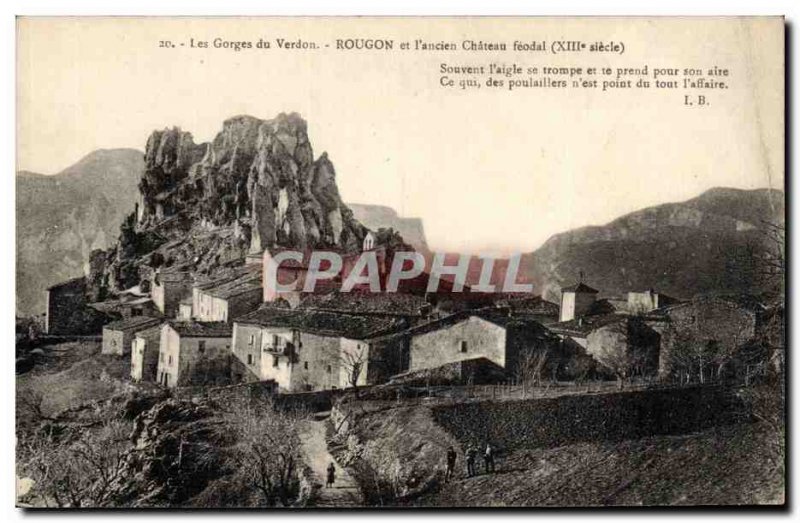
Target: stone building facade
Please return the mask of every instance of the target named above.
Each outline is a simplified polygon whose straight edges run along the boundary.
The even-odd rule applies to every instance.
[[[144,316],[135,316],[130,318],[110,323],[103,327],[102,344],[102,354],[122,355],[129,354],[131,350],[131,344],[136,333],[160,324],[162,319]]]
[[[193,280],[190,273],[179,271],[163,271],[154,273],[151,283],[151,297],[158,310],[165,316],[169,318],[175,318],[178,312],[179,305],[181,301],[192,293]]]
[[[662,355],[658,372],[663,375],[671,374],[681,346],[688,344],[705,347],[709,354],[708,360],[716,359],[722,362],[725,354],[732,354],[755,339],[764,317],[765,307],[756,299],[746,296],[698,296],[689,301],[661,309],[654,313],[660,321],[652,325],[662,336]],[[718,358],[713,358],[712,353],[720,354]]]
[[[239,269],[230,276],[225,276],[205,282],[197,283],[192,290],[192,296],[191,313],[194,320],[202,322],[224,322],[229,323],[239,316],[249,313],[258,308],[262,302],[263,296],[260,267],[250,265]]]
[[[457,362],[482,358],[505,370],[509,376],[516,372],[522,354],[528,351],[557,349],[560,340],[537,321],[528,318],[514,317],[505,312],[493,310],[463,311],[413,328],[395,338],[407,338],[408,364],[407,370],[412,372],[428,368],[433,368]]]
[[[403,320],[320,311],[280,309],[264,306],[257,311],[237,319],[234,324],[233,354],[241,371],[239,378],[245,380],[275,380],[280,390],[286,392],[338,389],[350,387],[354,381],[359,386],[387,380],[399,368],[386,368],[397,359],[387,358],[385,353],[392,345],[386,344],[372,345],[372,339],[403,328],[406,324]]]
[[[173,321],[165,324],[161,329],[159,356],[156,379],[159,384],[168,388],[210,385],[224,385],[230,383],[231,359],[231,339],[232,331],[230,326],[221,322],[185,322]]]
[[[136,382],[156,382],[161,332],[162,327],[159,325],[136,333],[132,341],[131,360],[131,379]]]
[[[587,314],[590,310],[595,302],[598,291],[581,282],[580,283],[561,288],[561,300],[559,322],[569,321]]]
[[[74,328],[72,320],[76,310],[86,306],[86,277],[79,277],[49,287],[46,291],[46,303],[45,332],[54,335],[73,333]]]

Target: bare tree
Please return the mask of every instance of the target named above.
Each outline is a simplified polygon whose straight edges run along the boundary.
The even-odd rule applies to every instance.
[[[345,374],[348,386],[353,388],[354,394],[358,397],[358,388],[360,379],[367,362],[367,351],[360,345],[353,350],[343,350],[340,359],[340,363]]]
[[[299,474],[301,465],[298,430],[299,424],[304,418],[304,414],[298,411],[285,411],[278,408],[270,402],[254,405],[246,400],[232,402],[233,406],[225,415],[226,425],[233,429],[237,438],[237,442],[231,453],[239,474],[247,486],[255,490],[264,506],[290,506],[295,502],[299,493]]]
[[[126,453],[130,446],[128,439],[129,427],[118,419],[104,422],[100,427],[73,434],[59,434],[51,428],[27,441],[25,451],[26,458],[22,467],[36,483],[35,489],[47,505],[53,504],[57,507],[103,507],[112,505],[109,495],[111,488],[119,479]]]
[[[543,372],[549,360],[549,352],[546,350],[529,350],[522,353],[519,358],[516,371],[516,377],[519,381],[531,386],[540,386]]]
[[[670,331],[671,347],[669,353],[669,363],[671,371],[678,375],[681,384],[688,384],[695,377],[700,384],[705,382],[707,369],[712,363],[712,353],[709,349],[708,342],[699,338],[693,329],[680,329],[671,324]]]
[[[783,293],[785,282],[785,224],[763,221],[764,248],[758,260],[757,267],[757,273],[763,282],[774,285]]]

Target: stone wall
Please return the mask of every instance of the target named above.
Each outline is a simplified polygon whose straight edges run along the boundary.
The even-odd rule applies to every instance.
[[[555,447],[585,441],[615,441],[638,438],[659,434],[681,434],[700,430],[713,426],[740,421],[744,411],[740,400],[728,390],[715,387],[695,387],[690,388],[560,397],[552,399],[502,401],[486,401],[433,407],[434,419],[456,437],[464,448],[469,445],[484,445],[488,441],[501,450],[524,448]]]
[[[72,320],[76,310],[84,308],[86,304],[86,278],[78,278],[52,287],[47,290],[47,302],[45,330],[49,334],[74,334],[79,333],[74,328],[81,325],[75,325]]]

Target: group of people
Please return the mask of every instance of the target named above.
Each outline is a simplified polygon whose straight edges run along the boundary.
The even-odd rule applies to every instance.
[[[476,462],[478,455],[478,451],[474,445],[470,445],[465,452],[466,473],[468,478],[477,475],[476,466]],[[495,472],[495,449],[488,442],[482,454],[486,474]],[[447,449],[446,459],[447,465],[445,477],[445,481],[449,481],[453,476],[457,457],[457,453],[452,446]]]
[[[474,445],[470,445],[465,452],[466,472],[468,478],[477,475],[476,467],[476,463],[478,452]],[[486,474],[495,472],[495,450],[490,443],[487,443],[482,455]],[[457,457],[457,453],[451,445],[446,452],[446,461],[447,465],[445,477],[446,482],[453,478]],[[327,469],[326,488],[333,488],[335,481],[335,465],[331,462]]]

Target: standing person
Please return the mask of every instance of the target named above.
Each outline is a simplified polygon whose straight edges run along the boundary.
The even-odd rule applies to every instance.
[[[455,451],[451,445],[447,450],[446,459],[447,465],[445,478],[445,482],[448,482],[452,478],[454,471],[455,464],[457,456]]]
[[[467,477],[471,477],[475,475],[475,460],[477,455],[477,451],[474,446],[470,445],[467,450],[465,455],[466,457]]]
[[[487,474],[491,472],[495,472],[494,449],[488,441],[485,449],[484,456],[485,470]]]
[[[333,487],[335,480],[335,466],[332,461],[327,468],[327,478],[326,487],[330,488]]]

